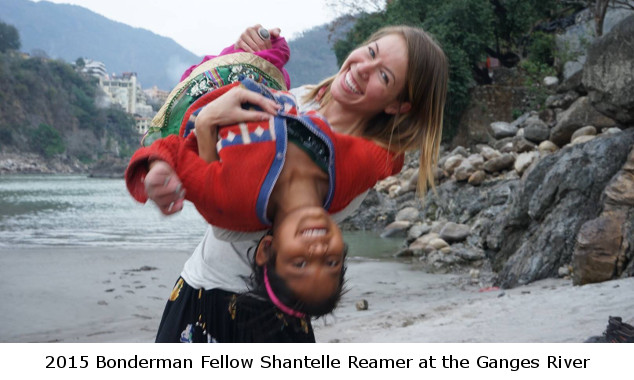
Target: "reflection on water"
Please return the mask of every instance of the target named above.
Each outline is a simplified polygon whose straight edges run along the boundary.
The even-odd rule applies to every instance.
[[[0,247],[65,245],[84,246],[165,248],[177,247],[181,250],[193,250],[204,234],[206,224],[191,204],[187,204],[182,212],[166,218],[150,203],[143,205],[133,200],[126,190],[124,181],[120,179],[100,179],[74,175],[1,175],[0,180]],[[349,246],[349,256],[378,257],[390,257],[401,245],[402,239],[382,239],[371,232],[347,232],[344,237]]]
[[[196,247],[195,236],[200,240],[206,226],[203,220],[192,207],[173,217],[167,218],[161,215],[152,204],[142,205],[133,200],[126,191],[124,181],[120,179],[99,179],[73,175],[63,176],[27,175],[11,176],[0,176],[0,246],[24,246],[69,245],[93,246],[164,247]]]

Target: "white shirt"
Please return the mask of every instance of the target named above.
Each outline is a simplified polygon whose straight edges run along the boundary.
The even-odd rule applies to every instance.
[[[266,231],[248,233],[228,230],[209,225],[201,241],[185,264],[181,276],[192,287],[198,289],[202,288],[207,290],[218,288],[237,293],[241,293],[247,290],[247,282],[252,270],[251,261],[253,257],[253,252],[258,241]],[[357,197],[341,211],[332,215],[335,222],[339,223],[352,214],[360,205],[367,194],[367,191]],[[315,109],[317,105],[314,101],[302,104],[302,97],[309,89],[305,86],[290,90],[296,98],[298,104],[303,111]]]

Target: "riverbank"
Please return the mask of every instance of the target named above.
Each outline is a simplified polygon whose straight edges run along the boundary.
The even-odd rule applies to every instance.
[[[32,153],[12,153],[0,152],[0,174],[76,174],[87,173],[89,170],[88,165],[82,163],[75,158],[64,155],[57,155],[50,158],[46,158],[40,155]]]
[[[0,152],[0,175],[23,174],[85,174],[91,177],[106,178],[123,178],[124,173],[129,160],[115,157],[105,157],[95,162],[89,163],[83,163],[75,157],[71,157],[67,155],[57,155],[50,158],[46,158],[40,155],[31,153],[8,153]]]
[[[348,290],[335,314],[314,323],[318,342],[581,342],[604,331],[609,315],[622,316],[625,322],[633,323],[634,297],[634,278],[577,287],[573,287],[569,280],[557,279],[541,281],[516,289],[480,291],[487,285],[471,279],[468,275],[449,274],[445,275],[424,273],[416,266],[405,262],[365,260],[350,260],[348,275]],[[88,248],[83,247],[9,248],[0,248],[0,303],[4,317],[0,329],[0,342],[152,342],[169,292],[188,255],[188,251]],[[363,299],[368,302],[368,310],[358,311],[355,304]]]

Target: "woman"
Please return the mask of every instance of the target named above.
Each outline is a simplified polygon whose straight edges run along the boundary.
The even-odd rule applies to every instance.
[[[337,74],[309,90],[302,99],[307,103],[300,106],[302,110],[316,109],[326,118],[336,132],[370,138],[397,153],[420,148],[419,191],[424,194],[428,183],[433,186],[433,169],[437,158],[442,129],[443,111],[447,87],[447,60],[439,46],[421,29],[400,26],[381,29],[370,37],[366,43],[350,53]],[[310,322],[283,313],[252,297],[238,297],[247,291],[245,279],[253,273],[252,260],[247,251],[262,234],[240,234],[209,228],[204,238],[185,265],[166,308],[157,336],[157,342],[174,342],[183,337],[185,341],[222,341],[315,342]],[[169,165],[157,160],[144,179],[148,197],[156,203],[164,214],[169,215],[182,210],[183,200],[180,182]],[[208,105],[214,107],[218,120],[234,123],[253,120],[240,105],[247,102],[257,104],[263,101],[244,90],[234,89]],[[259,26],[254,26],[242,35],[238,45],[255,51],[264,48],[268,41],[256,38]],[[349,215],[362,203],[364,195],[360,195],[333,218],[339,222]],[[238,308],[237,298],[245,298],[250,301]],[[261,321],[274,324],[262,326]]]

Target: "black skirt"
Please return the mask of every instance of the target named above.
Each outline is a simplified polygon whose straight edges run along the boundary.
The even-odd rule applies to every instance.
[[[182,278],[178,278],[162,317],[156,339],[157,343],[191,342],[198,343],[248,343],[252,342],[273,343],[315,343],[315,338],[309,318],[298,318],[286,315],[276,308],[270,302],[259,300],[247,295],[238,294],[220,289],[205,290],[192,288]]]

